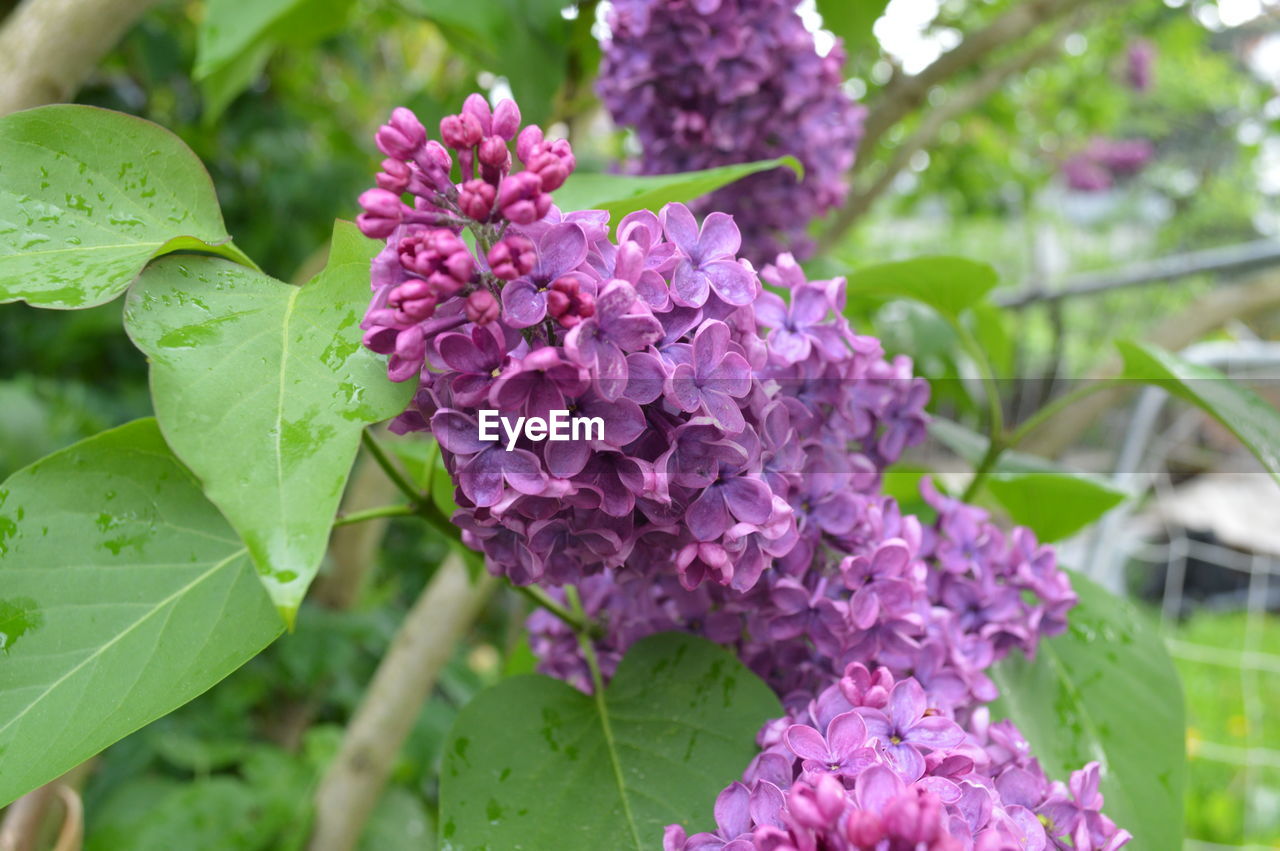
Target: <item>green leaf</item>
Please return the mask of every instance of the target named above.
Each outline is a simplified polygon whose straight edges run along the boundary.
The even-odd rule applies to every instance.
[[[993,708],[993,718],[1010,717],[1030,742],[1033,751],[1051,777],[1063,780],[1093,759],[1102,764],[1106,813],[1136,837],[1133,846],[1140,849],[1174,849],[1182,846],[1182,812],[1185,775],[1185,725],[1182,689],[1176,671],[1157,634],[1147,627],[1143,616],[1131,606],[1075,572],[1071,578],[1081,603],[1070,611],[1068,632],[1040,644],[1034,663],[1018,655],[1008,657],[990,671],[1002,694]]]
[[[1042,541],[1051,542],[1070,536],[1099,518],[1131,495],[1102,477],[1068,468],[1045,459],[1021,453],[1005,451],[983,485],[1000,504],[1015,523],[1031,528]],[[956,423],[935,417],[929,425],[930,434],[970,464],[976,466],[986,453],[988,439]]]
[[[987,264],[959,257],[929,256],[908,260],[879,264],[855,270],[847,275],[847,291],[850,299],[869,298],[877,301],[898,298],[910,299],[928,305],[950,321],[957,323],[962,312],[979,304],[999,281],[994,269]]]
[[[574,173],[554,195],[555,202],[564,211],[597,209],[610,211],[613,225],[626,215],[640,209],[656,210],[667,203],[692,201],[748,175],[781,167],[792,168],[798,180],[803,178],[803,167],[794,157],[786,156],[782,158],[720,167],[699,171],[662,175],[636,176],[595,173]]]
[[[352,0],[208,0],[197,38],[197,54],[193,77],[200,85],[206,100],[206,121],[220,112],[240,92],[258,77],[277,44],[299,47],[309,45],[344,28]]]
[[[669,632],[642,640],[629,649],[605,695],[592,698],[561,681],[537,674],[512,677],[483,692],[464,707],[445,747],[440,796],[442,848],[503,850],[516,848],[597,849],[651,849],[660,846],[665,825],[680,822],[690,833],[712,827],[714,799],[729,781],[740,775],[757,750],[753,739],[764,722],[782,714],[781,705],[768,687],[728,652],[702,638]]]
[[[1123,379],[1155,385],[1200,408],[1216,419],[1236,436],[1258,459],[1269,473],[1280,483],[1280,412],[1252,391],[1211,368],[1189,362],[1157,347],[1130,341],[1119,341],[1117,345],[1124,360]]]
[[[402,412],[413,393],[412,383],[391,384],[383,360],[362,347],[358,324],[368,302],[369,263],[377,248],[349,223],[340,222],[335,228],[328,266],[309,283],[298,288],[215,258],[168,257],[150,266],[127,297],[125,313],[126,330],[151,361],[150,382],[159,424],[173,449],[201,480],[207,493],[244,539],[274,602],[290,620],[320,564],[330,528],[364,427]]]
[[[123,291],[153,257],[180,249],[208,251],[252,265],[232,244],[227,235],[211,180],[197,157],[178,137],[158,125],[128,115],[86,106],[55,104],[0,117],[0,303],[24,300],[33,306],[59,309],[88,308],[111,300]]]
[[[0,489],[0,683],[0,806],[68,770],[101,749],[196,697],[257,654],[280,633],[282,625],[256,578],[244,546],[163,441],[155,421],[147,418],[89,438],[13,474]]]
[[[852,58],[870,44],[875,45],[872,29],[874,23],[883,13],[889,0],[818,0],[817,7],[823,19],[823,26],[842,39],[847,53]]]

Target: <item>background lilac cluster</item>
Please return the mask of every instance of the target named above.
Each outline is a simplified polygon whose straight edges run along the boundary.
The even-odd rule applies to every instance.
[[[674,825],[664,838],[668,849],[894,849],[1117,848],[1129,838],[1100,814],[1096,764],[1074,774],[1069,788],[1048,781],[1011,724],[990,725],[981,704],[998,694],[984,671],[1015,647],[1031,655],[1040,637],[1061,632],[1075,597],[1053,554],[1023,528],[1006,535],[981,511],[924,486],[933,518],[905,515],[880,490],[881,473],[906,447],[923,439],[928,388],[905,358],[886,359],[877,339],[855,334],[844,317],[844,281],[809,281],[789,253],[760,271],[738,257],[741,237],[732,217],[712,212],[701,223],[681,204],[630,214],[611,232],[606,212],[561,213],[550,199],[575,166],[568,143],[545,140],[536,126],[519,130],[519,110],[507,100],[494,110],[474,95],[459,114],[441,121],[441,145],[403,108],[376,137],[385,159],[376,188],[362,196],[361,230],[387,243],[372,268],[373,299],[363,323],[366,346],[388,355],[391,378],[418,380],[418,393],[395,429],[432,432],[454,482],[464,542],[484,551],[489,569],[517,583],[574,584],[602,633],[593,640],[606,677],[633,641],[658,631],[689,630],[731,647],[782,696],[788,714],[761,730],[761,753],[716,804],[718,832],[687,837]],[[605,421],[603,439],[566,443],[520,440],[514,450],[479,437],[478,411],[530,416],[562,409]],[[563,622],[539,611],[530,618],[531,643],[543,670],[589,690],[590,680],[576,636]],[[513,172],[511,141],[524,170]]]
[[[787,168],[757,174],[715,192],[696,206],[699,212],[717,210],[732,213],[744,237],[743,255],[760,266],[786,249],[803,258],[812,247],[804,232],[810,220],[841,204],[847,190],[845,179],[862,133],[863,110],[842,90],[844,54],[839,44],[826,56],[818,56],[814,39],[796,12],[799,0],[618,0],[612,4],[597,89],[617,124],[633,129],[643,150],[636,169],[645,174],[680,172],[793,155],[805,166],[805,178],[798,182]]]

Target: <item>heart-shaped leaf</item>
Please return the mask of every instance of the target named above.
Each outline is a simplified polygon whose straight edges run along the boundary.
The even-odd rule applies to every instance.
[[[564,211],[595,209],[610,211],[613,225],[627,214],[643,209],[657,210],[667,203],[692,201],[748,175],[781,167],[793,169],[799,181],[803,176],[803,167],[794,157],[787,156],[776,159],[732,165],[698,171],[660,175],[639,176],[575,172],[554,195],[555,203]]]
[[[244,545],[166,445],[154,421],[147,418],[89,438],[15,473],[0,488],[0,806],[61,774],[113,742],[196,697],[258,653],[280,633],[282,625],[256,576]]]
[[[1223,424],[1255,455],[1269,473],[1280,483],[1280,412],[1255,393],[1214,369],[1193,363],[1156,347],[1131,341],[1117,342],[1124,361],[1123,378],[1130,381],[1153,384],[1200,408]]]
[[[153,256],[184,249],[206,250],[252,265],[229,241],[211,180],[196,155],[173,133],[140,118],[86,106],[55,104],[0,117],[0,303],[24,300],[33,306],[62,309],[91,307],[111,300],[124,290]]]
[[[1051,777],[1064,779],[1094,759],[1102,764],[1105,813],[1135,836],[1135,849],[1174,849],[1182,846],[1182,812],[1185,775],[1185,724],[1183,698],[1177,672],[1160,639],[1133,607],[1074,572],[1071,578],[1081,602],[1070,612],[1068,633],[1042,642],[1033,663],[1016,654],[991,669],[1002,696],[993,707],[993,717],[1010,717],[1029,740],[1033,752]]]
[[[771,690],[727,651],[705,640],[687,634],[665,633],[638,642],[628,652],[603,696],[587,696],[561,681],[535,674],[512,677],[481,693],[464,707],[447,741],[441,776],[442,847],[462,849],[636,849],[642,851],[660,847],[665,825],[680,822],[690,833],[708,827],[716,795],[743,771],[757,750],[753,739],[764,722],[783,713]]]
[[[369,262],[377,247],[348,223],[336,225],[328,266],[309,283],[298,288],[216,258],[168,257],[150,266],[126,299],[125,324],[132,339],[150,357],[152,393],[160,426],[175,452],[201,480],[206,493],[243,537],[268,589],[286,619],[291,619],[320,563],[363,428],[403,411],[415,387],[388,381],[384,360],[363,348],[358,324],[369,299]]]

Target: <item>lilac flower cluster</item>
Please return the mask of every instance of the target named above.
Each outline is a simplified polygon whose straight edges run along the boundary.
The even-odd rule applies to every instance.
[[[843,55],[840,45],[822,57],[796,10],[799,0],[614,0],[597,89],[617,124],[633,128],[643,149],[637,168],[644,174],[679,172],[793,155],[806,167],[800,183],[788,169],[777,169],[748,177],[713,193],[696,207],[698,211],[720,210],[732,213],[745,239],[744,256],[760,266],[786,249],[803,257],[812,247],[804,232],[810,220],[841,204],[847,190],[843,177],[852,165],[866,112],[841,90]]]
[[[788,715],[761,731],[762,753],[717,804],[718,833],[690,837],[669,829],[667,848],[796,849],[1117,848],[1128,838],[1100,814],[1096,765],[1073,777],[1070,789],[1048,782],[1011,726],[988,724],[981,704],[997,695],[986,668],[1015,648],[1031,655],[1040,637],[1060,632],[1075,598],[1052,553],[1023,528],[1006,535],[981,511],[924,486],[934,519],[906,516],[879,489],[881,471],[923,436],[928,387],[905,358],[886,359],[877,340],[855,334],[843,317],[844,280],[810,281],[786,253],[759,272],[738,257],[741,238],[731,216],[712,212],[701,223],[679,203],[626,216],[611,236],[607,213],[558,211],[550,196],[575,167],[570,146],[520,124],[517,107],[472,96],[432,142],[413,114],[400,108],[376,136],[385,159],[376,188],[362,195],[361,229],[387,244],[372,265],[373,298],[363,323],[366,347],[387,355],[392,379],[418,381],[417,394],[394,428],[432,433],[454,483],[463,540],[485,553],[488,569],[517,583],[574,584],[603,633],[595,641],[606,676],[635,639],[671,628],[699,633],[731,648],[783,696]],[[563,410],[604,423],[603,434],[577,442],[538,441],[527,432],[494,441],[479,428],[483,411],[533,418]],[[541,611],[530,618],[531,642],[544,670],[589,690],[590,682],[575,635],[560,621]]]
[[[373,267],[374,300],[364,321],[366,346],[389,355],[392,379],[419,378],[419,392],[397,429],[432,431],[457,485],[465,541],[486,553],[490,569],[519,583],[561,584],[628,563],[649,576],[676,578],[688,590],[708,582],[748,592],[776,558],[804,564],[826,539],[850,534],[857,518],[856,494],[874,491],[882,468],[923,435],[927,388],[904,359],[886,361],[877,341],[854,334],[842,317],[843,281],[808,282],[790,255],[764,270],[765,280],[790,292],[791,303],[763,290],[753,267],[737,258],[741,237],[730,216],[713,212],[700,224],[682,204],[624,217],[613,242],[603,212],[561,214],[546,198],[546,171],[573,161],[567,144],[547,144],[533,127],[521,132],[517,152],[527,170],[509,175],[510,158],[493,152],[515,134],[517,111],[505,101],[490,118],[482,101],[469,100],[465,111],[442,121],[442,137],[460,153],[464,173],[478,159],[482,177],[446,184],[446,153],[399,109],[378,137],[397,136],[383,148],[407,160],[412,207],[386,187],[365,193],[360,224],[367,234],[388,240]],[[484,409],[543,419],[555,409],[603,421],[603,437],[579,442],[519,442],[513,447],[481,438],[478,417]],[[480,255],[474,257],[457,232],[461,222],[471,224]],[[390,175],[402,161],[388,159],[383,174]],[[398,143],[412,135],[416,149]]]
[[[1114,851],[1132,838],[1103,814],[1097,762],[1071,774],[1070,784],[1049,781],[1023,738],[1008,720],[992,724],[985,708],[958,715],[939,705],[914,678],[895,678],[885,667],[872,671],[858,663],[849,666],[842,677],[808,702],[792,701],[788,716],[766,726],[759,736],[760,751],[742,777],[720,793],[715,806],[716,832],[689,835],[678,825],[669,825],[664,836],[664,851],[1024,851],[1071,849],[1078,851]]]
[[[1156,56],[1155,49],[1152,43],[1144,39],[1137,39],[1130,43],[1126,52],[1126,62],[1125,73],[1126,81],[1133,90],[1140,93],[1145,93],[1151,89],[1153,82],[1153,68]]]
[[[1155,155],[1155,149],[1150,141],[1143,139],[1112,139],[1099,137],[1092,140],[1084,150],[1068,158],[1062,165],[1062,173],[1069,187],[1080,192],[1099,192],[1109,189],[1118,183],[1139,173]]]

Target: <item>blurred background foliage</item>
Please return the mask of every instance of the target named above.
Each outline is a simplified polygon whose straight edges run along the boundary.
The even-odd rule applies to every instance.
[[[1274,237],[1280,229],[1280,31],[1273,6],[1240,13],[1241,0],[1143,0],[1116,6],[1093,4],[1075,21],[1059,54],[1013,78],[986,101],[943,125],[934,143],[914,156],[878,205],[814,266],[838,270],[937,251],[991,262],[1010,293],[1024,287],[1055,288],[1078,274],[1177,253]],[[572,138],[581,169],[606,170],[630,144],[602,115],[592,89],[603,10],[599,3],[564,0],[186,0],[162,3],[133,28],[80,93],[79,101],[139,115],[175,131],[207,164],[235,241],[271,275],[302,281],[319,266],[334,217],[351,218],[378,162],[372,133],[394,106],[409,105],[430,127],[475,89],[517,94],[526,117]],[[106,751],[85,788],[89,849],[280,849],[304,843],[310,794],[391,635],[445,549],[414,520],[394,521],[369,581],[352,607],[304,605],[297,631],[196,701]],[[119,303],[68,313],[0,305],[0,478],[62,445],[149,413],[145,364],[121,331]],[[1014,311],[979,312],[974,331],[1004,377],[1083,376],[1107,356],[1106,339],[1142,335],[1219,285],[1209,274],[1153,286]],[[370,849],[431,848],[439,745],[457,708],[482,686],[532,665],[527,648],[516,642],[523,604],[508,599],[488,615],[452,661],[416,728],[361,847]],[[894,0],[874,29],[879,43],[851,45],[849,91],[871,99],[897,68],[912,71],[1019,0]],[[1187,798],[1189,836],[1209,842],[1280,847],[1280,819],[1244,819],[1244,771],[1263,808],[1280,813],[1280,766],[1246,767],[1197,758]],[[967,385],[973,371],[949,326],[923,307],[897,302],[864,311],[861,328],[916,359],[918,372],[936,380],[935,409],[963,420],[975,413]],[[1239,673],[1180,659],[1189,701],[1190,741],[1240,739]],[[1096,137],[1149,139],[1157,152],[1147,169],[1103,192],[1074,192],[1062,181],[1061,164]],[[1188,640],[1234,648],[1247,628],[1243,615],[1201,615],[1174,628]],[[1153,85],[1142,93],[1124,85],[1126,50],[1139,37],[1155,47]],[[868,157],[884,157],[915,128],[918,116],[895,127]],[[1270,706],[1280,705],[1280,670],[1258,683]],[[1264,316],[1246,321],[1248,334],[1275,336]],[[1255,733],[1271,748],[1280,748],[1280,724]],[[1280,625],[1267,622],[1265,645],[1280,653]]]

